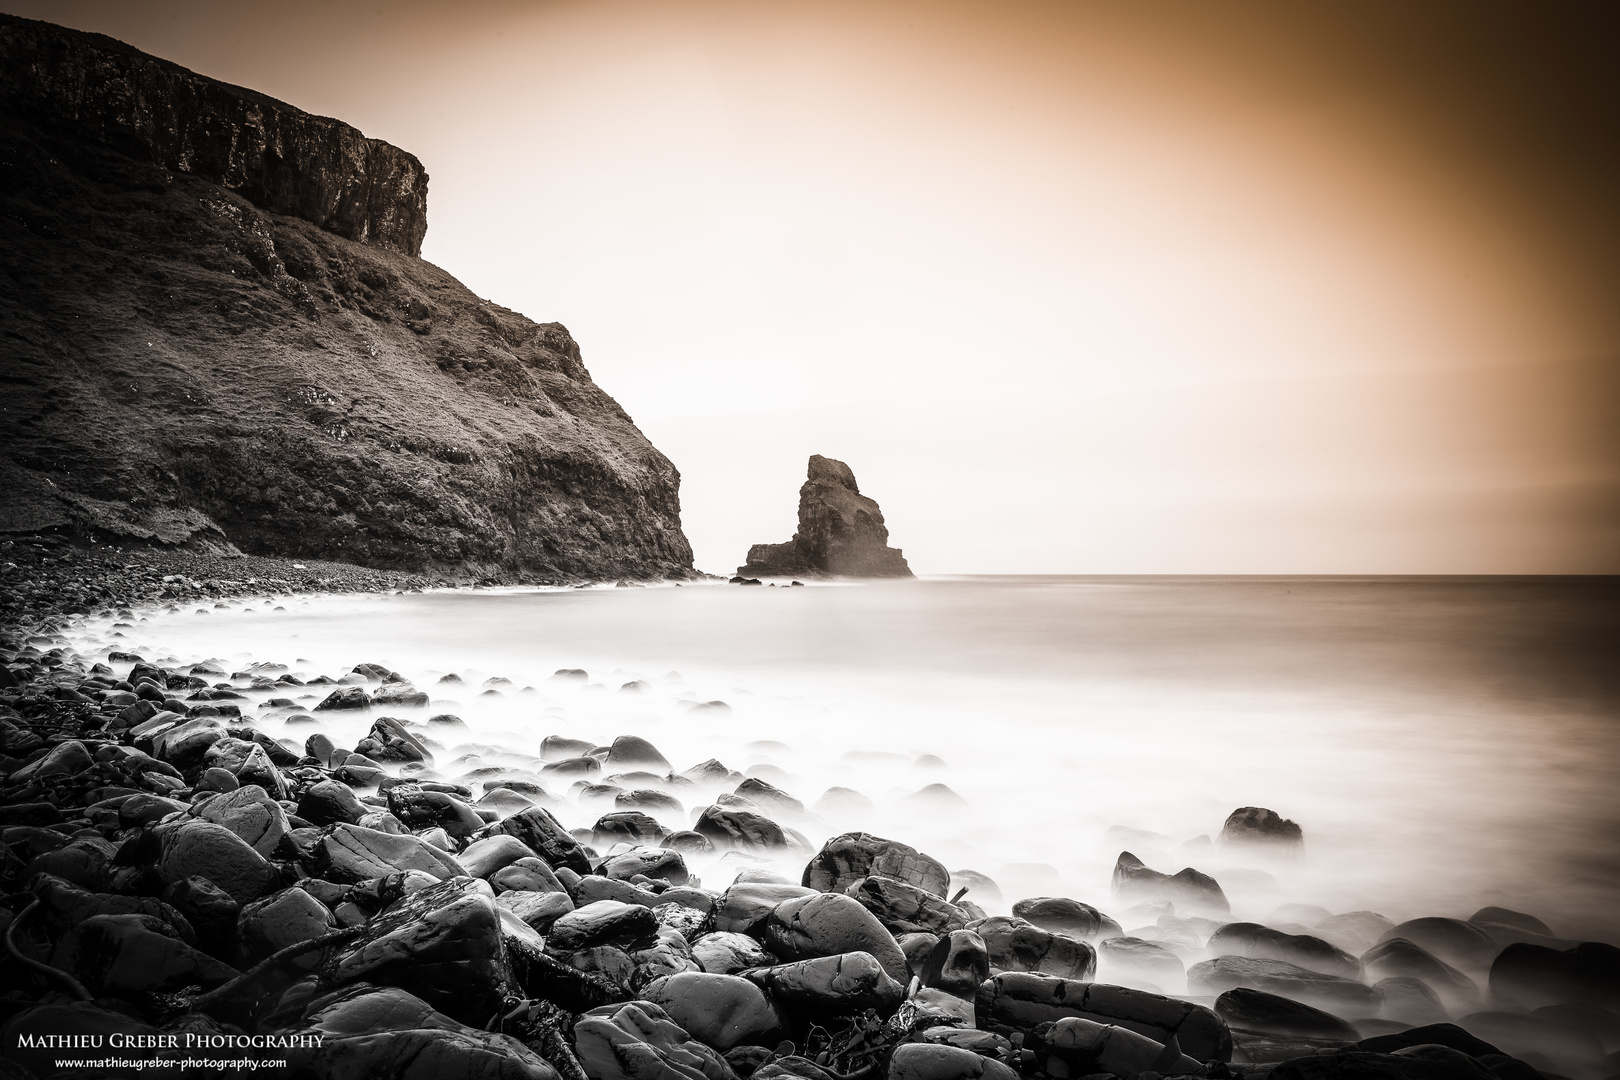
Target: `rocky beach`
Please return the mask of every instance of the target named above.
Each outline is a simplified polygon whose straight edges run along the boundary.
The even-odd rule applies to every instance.
[[[1106,837],[1120,844],[1106,893],[1071,896],[1016,888],[1027,866],[988,873],[943,862],[907,837],[858,828],[874,803],[854,788],[802,789],[783,743],[733,743],[734,752],[781,766],[682,759],[670,747],[727,720],[731,705],[686,694],[678,734],[580,739],[565,716],[577,699],[641,699],[654,680],[603,687],[604,672],[565,667],[534,686],[478,672],[404,675],[378,657],[339,671],[268,654],[245,665],[173,655],[149,636],[179,618],[257,618],[307,602],[267,563],[248,564],[258,581],[135,573],[116,611],[96,601],[92,558],[35,543],[54,563],[34,569],[31,588],[86,595],[79,612],[9,622],[0,721],[8,951],[3,1042],[12,1076],[81,1076],[50,1036],[121,1036],[121,1057],[153,1059],[146,1074],[182,1074],[158,1061],[201,1051],[284,1061],[287,1076],[652,1077],[950,1080],[972,1077],[1600,1077],[1614,1073],[1620,954],[1611,942],[1566,940],[1533,913],[1485,903],[1466,918],[1333,910],[1270,892],[1262,915],[1245,886],[1266,866],[1281,880],[1312,850],[1311,831],[1265,807],[1240,807],[1164,865],[1166,836],[1116,827]],[[918,788],[926,818],[949,818],[961,797],[941,781]],[[489,729],[483,710],[503,704],[529,718],[517,732]],[[426,581],[350,578],[348,588],[413,588]],[[905,776],[903,760],[869,775]]]

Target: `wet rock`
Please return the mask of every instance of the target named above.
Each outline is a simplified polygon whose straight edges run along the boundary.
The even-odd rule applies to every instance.
[[[50,874],[91,890],[98,890],[109,883],[115,853],[111,844],[102,838],[81,836],[61,846],[40,854],[29,862],[24,877],[29,878],[36,874]]]
[[[229,893],[204,876],[193,876],[170,883],[163,891],[162,899],[180,913],[194,929],[199,943],[210,953],[220,954],[237,942],[237,923],[241,906]]]
[[[1414,943],[1401,938],[1389,938],[1367,952],[1362,959],[1368,978],[1379,980],[1402,976],[1418,979],[1434,990],[1449,1007],[1471,1011],[1479,1002],[1478,988],[1472,980]]]
[[[727,975],[735,974],[750,968],[769,966],[778,961],[753,938],[741,933],[723,932],[712,932],[699,937],[691,946],[692,957],[706,973]]]
[[[715,804],[703,810],[693,829],[722,849],[731,848],[747,851],[768,851],[788,846],[787,837],[780,826],[764,816],[743,810],[727,809]]]
[[[591,844],[600,850],[608,848],[617,843],[642,844],[657,844],[669,833],[655,818],[644,812],[633,810],[621,810],[599,818],[592,830]]]
[[[323,987],[349,986],[363,981],[399,987],[421,998],[431,1006],[462,1022],[484,1024],[515,985],[499,912],[486,884],[463,876],[444,881],[398,900],[370,921],[359,938],[339,947],[322,965],[318,976]]]
[[[1054,1072],[1049,1059],[1057,1058],[1071,1075],[1107,1074],[1134,1075],[1146,1072],[1180,1074],[1202,1071],[1202,1063],[1185,1054],[1168,1052],[1165,1043],[1132,1029],[1075,1016],[1061,1018],[1037,1035],[1037,1061],[1048,1058],[1047,1071]]]
[[[68,740],[54,746],[41,758],[30,766],[17,770],[14,779],[28,779],[37,780],[55,777],[73,776],[93,766],[94,760],[82,741]]]
[[[1180,957],[1156,942],[1129,936],[1121,936],[1100,941],[1096,947],[1100,961],[1108,967],[1104,974],[1115,973],[1110,981],[1133,981],[1120,978],[1118,973],[1130,973],[1156,985],[1172,986],[1185,978],[1185,967]]]
[[[424,745],[397,720],[389,717],[380,717],[374,723],[368,734],[355,745],[355,752],[378,762],[432,762],[433,758]]]
[[[1531,915],[1498,906],[1488,906],[1480,909],[1470,916],[1467,922],[1485,929],[1495,926],[1504,926],[1547,937],[1554,937],[1553,932],[1545,923]]]
[[[971,1001],[976,997],[979,987],[990,975],[990,959],[986,943],[978,933],[968,930],[956,930],[939,939],[922,966],[914,965],[922,986],[941,990],[951,995]]]
[[[891,1058],[887,1075],[890,1080],[1016,1080],[1019,1074],[1000,1061],[963,1048],[915,1041],[897,1046]]]
[[[575,1051],[589,1080],[733,1080],[733,1073],[719,1053],[689,1035],[653,1003],[640,1001],[597,1008],[579,1018],[574,1027]]]
[[[920,972],[940,939],[939,935],[922,932],[896,934],[896,941],[906,959],[910,970],[915,974]]]
[[[314,711],[345,711],[370,709],[373,700],[363,687],[352,686],[335,689],[325,698],[314,706]]]
[[[288,888],[242,907],[238,921],[239,935],[250,956],[257,960],[292,944],[317,938],[337,928],[329,910],[307,891],[296,888]]]
[[[1036,897],[1021,900],[1014,904],[1012,914],[1042,929],[1084,941],[1094,941],[1099,937],[1119,935],[1123,932],[1119,924],[1091,905],[1063,897]]]
[[[715,849],[713,842],[701,834],[690,830],[684,830],[667,835],[659,842],[661,846],[686,854],[711,854]]]
[[[579,874],[591,873],[590,863],[578,841],[543,807],[534,807],[515,814],[488,828],[487,835],[503,834],[515,836],[547,862],[553,869],[568,868]]]
[[[627,735],[615,738],[603,765],[608,772],[648,769],[665,776],[672,771],[672,767],[666,758],[648,741],[640,737]]]
[[[1054,1022],[1070,1016],[1123,1027],[1165,1044],[1174,1035],[1185,1054],[1201,1061],[1229,1061],[1233,1046],[1226,1023],[1209,1008],[1160,995],[1128,988],[1069,980],[1031,972],[1009,972],[993,976],[981,986],[975,1009],[980,1028],[1029,1031],[1044,1023]]]
[[[663,815],[666,820],[684,820],[685,806],[678,798],[658,790],[647,788],[641,788],[622,792],[615,796],[615,809],[623,811],[639,811],[653,815]]]
[[[496,834],[472,842],[457,855],[457,860],[470,876],[487,879],[499,870],[525,859],[535,859],[535,852],[515,837],[505,834]]]
[[[198,717],[175,725],[153,739],[151,755],[182,770],[188,769],[202,762],[207,751],[214,743],[227,736],[223,726],[214,718]]]
[[[783,901],[774,908],[762,924],[761,939],[771,952],[787,961],[792,961],[859,952],[871,954],[891,978],[903,984],[911,976],[905,958],[894,939],[873,914],[853,898],[842,894],[816,893]],[[754,886],[758,888],[783,888],[779,886]]]
[[[1426,917],[1406,921],[1390,928],[1380,937],[1380,944],[1397,939],[1411,942],[1446,964],[1466,971],[1482,971],[1487,969],[1499,949],[1487,932],[1473,923],[1451,918]]]
[[[714,930],[753,933],[766,919],[778,904],[790,899],[818,895],[814,890],[792,885],[744,882],[732,886],[722,893],[715,906]]]
[[[1188,972],[1188,987],[1195,993],[1219,994],[1240,987],[1260,990],[1306,1003],[1353,1019],[1377,1014],[1380,1003],[1378,992],[1355,980],[1324,974],[1282,961],[1257,959],[1235,956],[1222,956],[1194,965]]]
[[[465,871],[452,856],[410,834],[391,834],[347,824],[329,826],[315,846],[310,862],[313,872],[332,881],[349,884],[416,869],[440,880],[461,876]]]
[[[1620,949],[1604,943],[1585,942],[1565,950],[1524,943],[1509,944],[1493,961],[1489,974],[1489,985],[1493,998],[1527,1007],[1554,1004],[1587,1004],[1610,1008],[1620,1007]]]
[[[193,812],[199,819],[223,826],[236,834],[266,858],[273,857],[291,830],[286,811],[265,789],[255,784],[242,787],[234,791],[218,795],[196,805]]]
[[[1392,921],[1376,912],[1366,911],[1356,911],[1338,915],[1322,920],[1313,927],[1316,935],[1354,955],[1359,956],[1375,945],[1384,934],[1394,926]]]
[[[923,932],[941,934],[965,928],[969,920],[959,908],[922,889],[894,879],[872,876],[853,882],[846,891],[875,915],[890,933],[906,933]]]
[[[1067,979],[1089,980],[1096,970],[1096,954],[1092,946],[1080,940],[1042,929],[1020,918],[998,916],[971,923],[968,928],[978,934],[986,945],[990,965],[994,971],[1021,971],[1038,972]]]
[[[1322,973],[1354,979],[1361,977],[1361,963],[1354,957],[1323,940],[1314,936],[1289,934],[1252,922],[1237,922],[1224,925],[1208,939],[1207,946],[1211,953],[1281,960]]]
[[[493,872],[488,878],[497,893],[510,890],[555,893],[568,893],[567,888],[545,862],[537,857],[519,859],[511,864]],[[467,854],[464,850],[462,858]]]
[[[542,739],[539,750],[539,755],[543,761],[557,761],[586,756],[596,745],[588,741],[553,735]],[[586,677],[584,672],[579,672],[580,677]],[[554,679],[564,674],[559,672]]]
[[[560,781],[589,780],[599,775],[602,769],[601,762],[594,757],[582,756],[553,761],[543,765],[540,771],[541,776],[552,781]]]
[[[755,983],[732,975],[689,972],[657,979],[641,989],[641,997],[660,1007],[671,1020],[701,1042],[722,1053],[742,1044],[773,1044],[780,1038],[782,1022],[773,1003]]]
[[[549,933],[556,920],[575,910],[575,905],[566,892],[506,891],[496,896],[497,905],[510,912],[538,933],[544,935]]]
[[[1214,1011],[1234,1029],[1280,1036],[1304,1036],[1355,1042],[1360,1037],[1349,1023],[1331,1014],[1285,997],[1248,988],[1237,988],[1225,992],[1218,997],[1214,1006]]]
[[[305,790],[298,802],[298,816],[315,825],[326,825],[338,823],[358,824],[368,811],[348,786],[331,780],[321,780]]]
[[[869,953],[856,951],[745,971],[743,977],[763,988],[788,1016],[847,1014],[873,1009],[883,1016],[891,1015],[905,997],[905,987],[886,972],[880,962]]]
[[[678,852],[662,849],[637,848],[609,858],[603,864],[602,871],[608,877],[621,880],[629,880],[638,876],[666,881],[673,885],[684,885],[690,879],[683,856]]]
[[[345,1080],[368,1077],[378,1080],[558,1080],[558,1074],[544,1059],[514,1037],[463,1025],[402,988],[357,986],[330,993],[313,1002],[309,1015],[293,1033],[320,1037],[317,1045],[296,1047],[286,1054],[293,1073],[316,1080]]]
[[[281,886],[281,873],[256,850],[229,828],[211,822],[195,820],[165,823],[154,827],[151,835],[155,848],[154,869],[160,881],[167,886],[194,876],[204,877],[226,892],[239,904],[249,903]],[[139,857],[133,850],[130,857]]]
[[[239,972],[182,941],[174,929],[156,917],[139,914],[94,915],[70,927],[57,942],[50,959],[51,966],[73,974],[94,995],[127,996],[143,992],[171,992],[193,985],[214,986],[233,979]]]
[[[657,920],[649,907],[610,900],[599,900],[580,907],[557,920],[552,927],[547,947],[560,952],[568,952],[604,944],[627,945],[646,941],[656,936],[658,927]]]
[[[427,789],[416,784],[406,783],[389,788],[386,793],[388,809],[410,829],[442,828],[451,837],[460,840],[470,837],[484,828],[485,823],[475,810],[460,798],[446,792]]]
[[[1223,913],[1230,912],[1230,905],[1215,879],[1190,867],[1185,868],[1173,875],[1167,875],[1148,868],[1131,852],[1122,852],[1117,861],[1113,876],[1113,888],[1123,902],[1132,903],[1144,901],[1167,900],[1177,905]]]
[[[384,685],[372,697],[372,706],[381,708],[394,706],[403,707],[426,707],[429,703],[430,699],[428,694],[404,683]]]
[[[1300,826],[1269,809],[1253,807],[1242,807],[1232,812],[1225,821],[1220,836],[1221,844],[1238,847],[1258,847],[1284,854],[1297,854],[1303,849],[1303,834]]]

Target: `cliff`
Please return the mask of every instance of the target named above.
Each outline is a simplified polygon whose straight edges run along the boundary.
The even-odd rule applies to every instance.
[[[806,483],[800,488],[799,527],[792,540],[778,544],[754,544],[749,550],[746,564],[738,568],[739,576],[816,576],[913,577],[901,550],[887,546],[888,532],[878,503],[860,493],[854,474],[846,463],[813,454],[809,459]]]
[[[477,297],[444,271],[415,257],[425,228],[425,176],[414,157],[337,123],[199,76],[103,38],[0,15],[0,509],[0,532],[54,529],[97,540],[235,547],[258,554],[332,559],[388,569],[444,570],[560,581],[585,577],[691,575],[691,553],[679,521],[678,473],[586,371],[578,346],[561,324],[539,324]]]

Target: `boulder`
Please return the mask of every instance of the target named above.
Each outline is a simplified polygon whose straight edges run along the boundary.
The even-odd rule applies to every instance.
[[[1105,966],[1104,975],[1111,975],[1112,981],[1135,981],[1120,978],[1122,974],[1129,973],[1155,985],[1173,986],[1185,977],[1185,966],[1180,957],[1157,942],[1130,936],[1119,936],[1100,941],[1096,947],[1099,959]]]
[[[871,954],[859,951],[744,971],[743,977],[763,988],[787,1016],[821,1017],[857,1013],[871,1008],[883,1016],[891,1015],[905,997],[905,986],[891,977]]]
[[[1122,902],[1133,903],[1165,900],[1180,906],[1222,913],[1230,912],[1229,902],[1215,879],[1190,867],[1185,868],[1173,875],[1167,875],[1149,868],[1130,852],[1122,852],[1117,861],[1113,876],[1113,887]]]
[[[349,986],[363,981],[399,987],[455,1019],[482,1026],[517,985],[508,952],[501,915],[486,884],[465,876],[442,881],[396,901],[366,924],[360,937],[337,948],[321,965],[318,978],[323,987]]]
[[[211,987],[235,978],[239,972],[181,940],[175,929],[154,916],[133,913],[93,915],[70,927],[57,942],[50,957],[51,966],[74,975],[94,996],[129,996],[146,992],[174,992],[193,985]]]
[[[495,834],[473,842],[458,853],[457,860],[470,876],[487,879],[500,870],[523,860],[536,858],[533,850],[514,836],[507,834]]]
[[[549,811],[540,806],[518,812],[487,828],[485,835],[505,834],[516,837],[543,859],[554,869],[568,868],[581,875],[591,873],[590,863],[580,844],[556,819]]]
[[[643,738],[627,735],[615,738],[603,763],[604,769],[609,772],[629,771],[643,769],[651,770],[661,775],[666,775],[673,771],[671,764],[650,742]]]
[[[601,872],[611,879],[629,880],[639,876],[651,879],[659,879],[677,886],[686,884],[690,879],[684,858],[679,852],[665,849],[637,848],[609,857],[602,865]]]
[[[1524,943],[1510,944],[1493,961],[1489,974],[1489,985],[1493,998],[1527,1007],[1551,1004],[1586,1004],[1612,1009],[1620,1007],[1620,948],[1605,943],[1585,942],[1565,950]]]
[[[1301,826],[1270,809],[1251,807],[1243,807],[1233,811],[1226,820],[1220,834],[1220,842],[1224,845],[1275,850],[1281,854],[1297,854],[1303,849],[1303,836]]]
[[[1049,1061],[1046,1072],[1061,1074],[1064,1070],[1070,1075],[1113,1074],[1124,1076],[1149,1072],[1182,1075],[1202,1071],[1202,1063],[1183,1053],[1168,1051],[1165,1043],[1132,1029],[1071,1015],[1055,1021],[1037,1036],[1037,1060],[1055,1058],[1067,1069],[1055,1071]]]
[[[326,778],[314,784],[303,792],[298,803],[298,816],[315,825],[325,825],[341,823],[356,824],[369,812],[348,786]]]
[[[1207,948],[1214,954],[1244,956],[1252,958],[1281,960],[1322,973],[1359,980],[1363,967],[1356,958],[1318,937],[1285,933],[1260,924],[1249,922],[1237,922],[1223,925],[1208,939]]]
[[[982,985],[974,1006],[979,1027],[990,1030],[1005,1029],[1024,1031],[1071,1016],[1123,1027],[1165,1044],[1175,1036],[1183,1052],[1200,1061],[1230,1061],[1233,1045],[1227,1025],[1214,1011],[1199,1005],[1139,990],[1070,980],[1032,972],[1009,972],[993,976]]]
[[[1268,1080],[1499,1080],[1492,1072],[1482,1064],[1449,1048],[1436,1046],[1420,1046],[1392,1054],[1375,1053],[1356,1049],[1342,1050],[1293,1058],[1276,1065],[1268,1074]]]
[[[1334,1015],[1282,996],[1248,988],[1237,988],[1221,994],[1215,1001],[1214,1010],[1231,1028],[1277,1036],[1302,1036],[1355,1042],[1360,1036],[1350,1024]]]
[[[751,933],[764,922],[778,904],[790,899],[817,895],[815,890],[795,885],[754,882],[739,882],[723,892],[715,904],[713,926],[714,930],[744,933]]]
[[[262,855],[268,858],[275,854],[290,831],[290,825],[285,809],[261,786],[252,784],[207,799],[195,806],[193,812],[197,818],[223,826],[235,833]]]
[[[990,974],[990,960],[986,943],[978,933],[968,930],[956,930],[939,939],[921,966],[915,965],[922,986],[941,990],[954,996],[971,1001],[976,997],[979,987]]]
[[[1394,925],[1391,920],[1375,912],[1362,910],[1335,915],[1319,922],[1312,928],[1316,935],[1345,950],[1352,955],[1360,956],[1377,943],[1380,938]]]
[[[730,809],[712,804],[703,811],[694,825],[693,830],[706,837],[719,848],[749,851],[768,851],[788,846],[788,839],[780,826],[766,817],[744,810]]]
[[[1449,1022],[1452,1017],[1442,1003],[1438,994],[1423,980],[1408,976],[1394,976],[1377,980],[1373,985],[1383,999],[1379,1017],[1411,1025],[1423,1025]]]
[[[588,1080],[736,1080],[721,1054],[691,1036],[671,1020],[661,1008],[649,1001],[636,1001],[594,1009],[579,1018],[574,1025],[575,1051]]]
[[[194,876],[204,877],[231,896],[239,904],[245,904],[279,888],[282,883],[280,871],[235,832],[225,826],[201,820],[167,822],[154,827],[151,834],[157,849],[153,867],[160,881],[167,886]]]
[[[740,1044],[773,1045],[780,1037],[783,1022],[770,998],[753,982],[732,975],[698,972],[686,972],[656,979],[641,989],[641,998],[660,1007],[671,1020],[701,1042],[722,1053]]]
[[[1057,897],[1036,897],[1021,900],[1013,905],[1012,914],[1042,929],[1080,940],[1093,941],[1100,937],[1119,935],[1123,932],[1119,924],[1093,906],[1067,898]]]
[[[329,910],[307,891],[297,888],[289,888],[242,906],[238,921],[239,935],[250,956],[257,958],[269,955],[287,946],[317,938],[336,929],[337,925]]]
[[[926,1042],[911,1042],[896,1047],[889,1064],[888,1080],[1017,1080],[1019,1074],[1003,1062],[968,1049]]]
[[[872,955],[892,979],[903,984],[909,980],[910,972],[904,956],[894,939],[873,914],[853,898],[842,894],[817,893],[784,901],[776,906],[762,924],[761,939],[772,953],[789,962],[861,951]]]
[[[388,810],[410,829],[442,828],[451,837],[460,840],[470,837],[484,828],[485,822],[471,806],[456,796],[446,792],[426,789],[414,783],[402,783],[386,790]]]
[[[327,828],[314,848],[310,861],[313,873],[335,882],[351,884],[409,870],[418,870],[440,880],[461,876],[465,871],[454,857],[414,835],[387,833],[355,825],[339,824]]]
[[[853,882],[846,891],[875,915],[892,934],[922,932],[941,934],[965,928],[969,920],[962,910],[931,893],[902,881],[885,877],[871,876]]]
[[[612,900],[597,900],[566,914],[553,923],[547,948],[564,953],[606,944],[626,945],[646,941],[656,936],[658,921],[649,907]]]
[[[1089,980],[1096,971],[1096,955],[1093,946],[1077,939],[1042,929],[1016,917],[997,916],[971,923],[968,928],[978,934],[985,943],[992,971],[1022,971],[1039,972],[1067,979]]]
[[[498,906],[510,912],[542,936],[548,934],[557,920],[575,909],[574,903],[565,892],[508,891],[497,895],[496,902]]]
[[[152,742],[152,756],[183,770],[189,769],[201,763],[209,747],[227,735],[224,728],[216,719],[209,717],[199,717],[175,725],[155,737]]]
[[[365,737],[355,744],[355,752],[377,762],[432,762],[433,758],[424,744],[408,731],[399,720],[389,717],[378,717]]]
[[[764,967],[774,964],[778,961],[753,938],[741,933],[723,932],[711,932],[696,939],[691,946],[692,957],[706,973],[734,975],[749,968]]]
[[[1239,987],[1256,989],[1310,1004],[1353,1019],[1377,1015],[1381,1000],[1376,990],[1357,981],[1313,971],[1284,961],[1251,959],[1237,956],[1222,956],[1196,964],[1188,971],[1188,987],[1195,993],[1220,994]]]
[[[1410,941],[1441,961],[1461,970],[1482,973],[1487,970],[1499,948],[1487,931],[1471,922],[1445,917],[1426,917],[1406,921],[1390,928],[1380,937],[1380,943],[1398,939]]]
[[[1471,1011],[1479,1002],[1478,988],[1472,980],[1411,941],[1397,937],[1387,938],[1364,954],[1362,962],[1368,977],[1377,980],[1395,977],[1406,977],[1418,979],[1433,989],[1450,1008]]]

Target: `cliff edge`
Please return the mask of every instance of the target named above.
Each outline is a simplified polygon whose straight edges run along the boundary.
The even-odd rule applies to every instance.
[[[0,421],[0,532],[55,531],[102,542],[164,544],[533,580],[691,576],[691,550],[680,528],[679,474],[584,368],[579,347],[561,324],[539,324],[477,297],[444,271],[416,257],[425,228],[426,175],[414,157],[341,124],[194,74],[107,38],[0,15]]]
[[[806,483],[800,488],[799,527],[792,540],[778,544],[754,544],[749,550],[746,563],[736,571],[743,576],[816,576],[913,577],[901,550],[887,546],[888,532],[878,503],[860,493],[853,471],[846,463],[814,454],[809,459]]]

